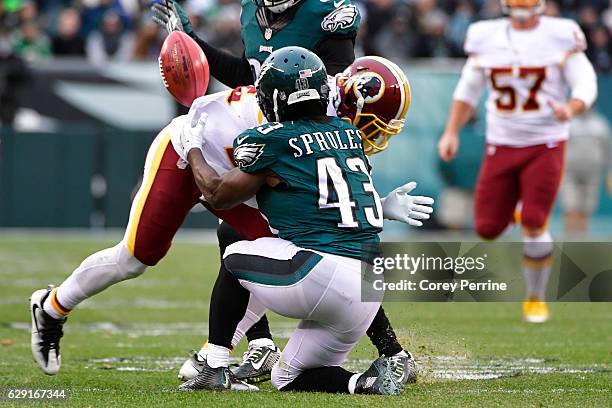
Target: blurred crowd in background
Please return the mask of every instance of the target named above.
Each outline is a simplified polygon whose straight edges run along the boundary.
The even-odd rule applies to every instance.
[[[85,57],[93,63],[101,63],[106,61],[149,60],[157,58],[164,34],[152,21],[149,10],[150,0],[0,0],[0,54],[6,53],[9,47],[24,59],[31,62],[53,57],[74,56]],[[363,19],[358,45],[358,53],[380,55],[399,61],[415,58],[442,58],[463,57],[462,45],[468,25],[473,21],[498,17],[502,12],[499,0],[357,0]],[[578,21],[587,36],[589,47],[588,55],[600,72],[612,72],[612,3],[608,0],[548,0],[546,10],[547,15],[570,17]],[[240,36],[240,0],[186,0],[180,1],[189,15],[197,33],[211,43],[239,54],[243,51]]]

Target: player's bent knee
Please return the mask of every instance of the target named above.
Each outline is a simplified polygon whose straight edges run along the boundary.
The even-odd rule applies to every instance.
[[[500,235],[501,235],[508,225],[501,223],[497,222],[481,221],[476,221],[475,229],[477,233],[482,239],[491,240],[496,239]]]
[[[117,268],[119,272],[124,276],[121,277],[125,280],[130,279],[137,277],[146,271],[147,265],[142,262],[134,256],[123,242],[122,242],[113,248],[117,251],[116,256]]]
[[[274,387],[275,388],[280,391],[288,390],[287,386],[298,376],[297,375],[293,375],[286,369],[281,369],[278,363],[273,366],[271,374],[271,382]]]

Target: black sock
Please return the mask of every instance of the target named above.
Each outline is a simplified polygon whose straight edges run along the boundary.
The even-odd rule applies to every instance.
[[[237,279],[228,271],[222,262],[220,272],[214,286],[211,298],[209,314],[209,343],[228,348],[231,348],[231,342],[236,329],[246,312],[250,296],[250,292],[241,286]]]
[[[398,341],[395,333],[382,307],[381,306],[366,333],[370,339],[372,343],[377,349],[380,356],[384,355],[388,357],[392,356],[402,351],[404,349]]]
[[[246,332],[246,336],[249,342],[257,339],[266,338],[272,340],[272,336],[270,330],[267,318],[265,315]]]
[[[349,380],[355,374],[338,366],[332,366],[328,367],[322,367],[306,370],[303,372],[290,383],[279,390],[281,391],[304,391],[334,393],[349,393],[348,386]]]

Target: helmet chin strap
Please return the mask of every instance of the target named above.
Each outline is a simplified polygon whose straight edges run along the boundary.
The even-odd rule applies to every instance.
[[[361,115],[363,108],[365,104],[365,100],[363,97],[359,97],[359,98],[356,103],[356,111],[355,118],[352,120],[354,121]]]
[[[281,122],[280,121],[278,113],[278,104],[277,100],[278,96],[278,90],[279,89],[275,88],[273,94],[273,103],[275,119],[277,122]]]

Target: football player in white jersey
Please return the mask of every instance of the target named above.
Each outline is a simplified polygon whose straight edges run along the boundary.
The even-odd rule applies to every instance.
[[[551,267],[553,244],[547,223],[558,189],[562,174],[565,142],[569,136],[569,121],[592,105],[597,95],[596,77],[592,66],[585,55],[586,43],[584,35],[576,23],[567,19],[542,16],[545,0],[502,0],[503,8],[510,17],[477,22],[469,27],[465,42],[465,51],[469,56],[454,94],[446,129],[438,144],[441,160],[448,161],[454,158],[459,147],[459,132],[472,115],[485,88],[489,91],[486,107],[486,145],[484,157],[475,192],[475,230],[483,239],[495,239],[513,222],[516,205],[521,202],[520,222],[522,226],[523,248],[523,268],[526,284],[526,296],[523,305],[523,318],[529,322],[545,322],[549,315],[544,296]]]
[[[59,371],[61,362],[59,343],[63,334],[62,329],[68,315],[79,303],[118,282],[140,276],[147,267],[157,264],[169,250],[173,238],[190,209],[201,201],[201,194],[186,161],[185,149],[191,147],[185,137],[184,127],[190,128],[206,117],[203,152],[208,162],[221,175],[235,167],[232,149],[234,138],[247,128],[258,126],[264,122],[263,115],[257,106],[254,87],[241,87],[236,89],[201,97],[195,101],[188,115],[177,117],[159,133],[150,146],[145,162],[143,182],[133,202],[128,223],[123,240],[114,247],[105,249],[89,256],[59,287],[37,290],[31,296],[32,330],[31,345],[34,358],[43,372],[52,376]],[[387,117],[389,98],[372,99],[360,94],[363,87],[347,86],[345,77],[330,78],[330,84],[344,100],[338,101],[337,114],[361,127],[368,133],[363,143],[367,150],[374,152],[385,150],[390,135],[400,133],[409,101],[409,93],[400,100],[406,105],[396,106],[392,117]],[[426,197],[414,197],[407,194],[415,185],[410,183],[395,190],[387,196],[383,209],[385,218],[399,220],[415,226],[422,225],[421,220],[429,218],[433,199]],[[252,201],[230,210],[209,210],[229,224],[248,240],[273,235],[266,221]],[[396,68],[395,63],[375,57],[364,57],[366,61],[379,61],[370,70]],[[366,73],[362,70],[358,72],[361,79]],[[336,114],[336,108],[330,107],[330,112]],[[355,77],[349,84],[356,84]],[[388,96],[398,93],[391,91]]]

